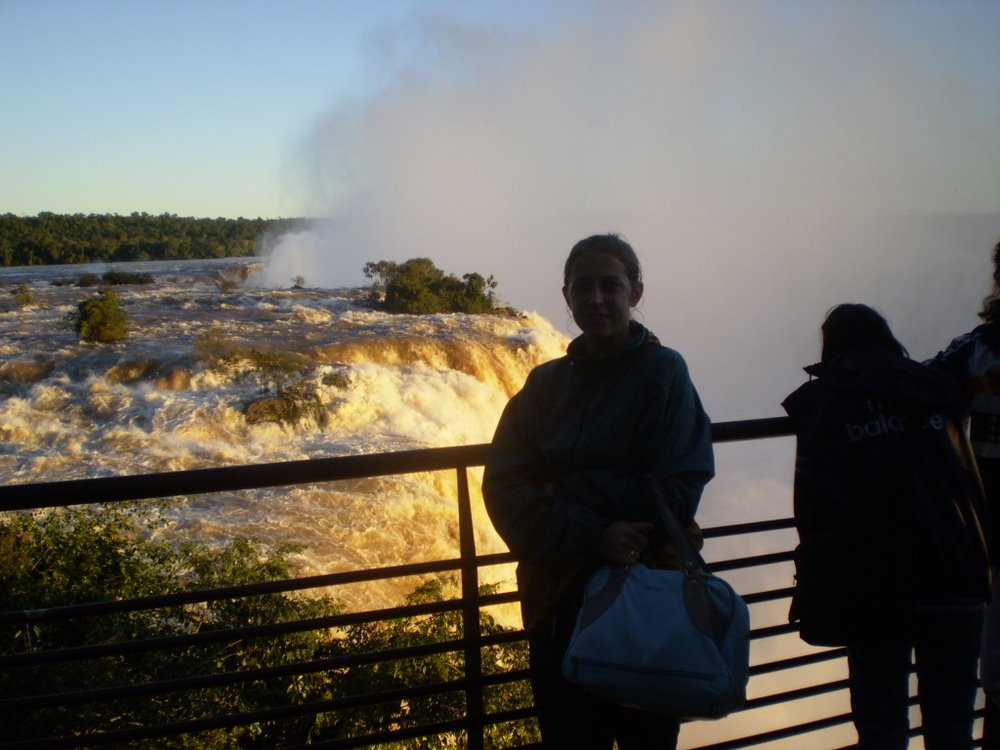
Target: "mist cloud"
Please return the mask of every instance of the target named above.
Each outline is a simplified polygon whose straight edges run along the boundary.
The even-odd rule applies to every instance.
[[[384,65],[385,87],[367,99],[338,107],[321,116],[300,149],[311,215],[327,217],[293,248],[278,246],[275,254],[310,270],[274,271],[282,283],[301,273],[311,285],[338,286],[359,283],[365,261],[426,256],[452,274],[476,271],[497,276],[505,303],[542,313],[559,326],[567,319],[559,291],[562,260],[575,239],[597,231],[619,231],[634,244],[645,266],[647,290],[640,317],[668,343],[686,355],[713,419],[775,415],[781,397],[803,379],[799,368],[817,355],[816,331],[827,308],[840,301],[865,301],[881,309],[916,356],[935,352],[953,334],[971,326],[986,285],[988,251],[1000,233],[1000,114],[997,79],[972,75],[938,36],[962,33],[967,46],[986,36],[958,27],[927,34],[901,4],[638,2],[629,4],[553,3],[532,24],[488,26],[439,15],[415,15],[406,25],[389,28],[372,47],[373,61]]]

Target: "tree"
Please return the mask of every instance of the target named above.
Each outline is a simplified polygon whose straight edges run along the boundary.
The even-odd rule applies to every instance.
[[[127,337],[128,331],[127,316],[118,295],[112,290],[102,290],[98,296],[81,302],[76,313],[72,315],[75,330],[83,340],[104,343],[120,341]]]
[[[489,313],[496,310],[494,293],[497,283],[492,275],[486,278],[477,273],[466,273],[461,280],[453,275],[447,275],[428,258],[414,258],[400,264],[384,260],[365,264],[363,270],[366,277],[374,281],[368,300],[369,305],[394,313],[425,314],[444,312]]]
[[[44,212],[34,217],[20,217],[9,213],[0,215],[0,262],[4,266],[117,260],[121,261],[228,257],[252,255],[256,239],[266,232],[283,233],[301,228],[303,219],[210,219],[182,217],[166,213],[156,216],[137,212],[128,216],[84,214],[63,215]]]

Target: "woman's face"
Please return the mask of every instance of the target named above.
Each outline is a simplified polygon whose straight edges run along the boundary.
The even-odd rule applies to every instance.
[[[584,253],[573,263],[568,284],[562,290],[576,323],[582,331],[584,340],[590,353],[597,355],[611,353],[627,340],[631,308],[637,304],[642,294],[642,284],[633,289],[627,275],[624,264],[611,254],[598,251]]]

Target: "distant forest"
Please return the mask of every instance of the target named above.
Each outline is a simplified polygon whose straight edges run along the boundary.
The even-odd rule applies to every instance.
[[[0,266],[15,266],[82,263],[106,261],[136,261],[254,256],[256,240],[268,230],[282,233],[303,226],[305,219],[190,218],[169,214],[132,213],[128,216],[109,214],[68,215],[43,212],[31,218],[7,214],[0,215]]]

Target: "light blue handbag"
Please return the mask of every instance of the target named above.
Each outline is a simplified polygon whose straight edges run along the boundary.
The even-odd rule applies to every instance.
[[[693,549],[662,499],[658,508],[684,564],[684,570],[652,569],[641,563],[629,566],[603,566],[590,577],[562,667],[567,680],[611,702],[685,719],[722,717],[744,705],[749,674],[749,612],[745,601],[724,581],[708,572],[698,553]]]

